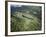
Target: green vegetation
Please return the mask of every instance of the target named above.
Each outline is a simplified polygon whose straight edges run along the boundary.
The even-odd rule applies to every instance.
[[[18,10],[13,13],[15,14],[11,14],[11,30],[12,32],[25,31],[34,31],[41,30],[41,25],[42,27],[41,23],[41,19],[42,21],[41,16],[41,7],[40,6],[36,7],[38,6],[23,6],[24,9],[23,10],[19,10],[18,12]]]

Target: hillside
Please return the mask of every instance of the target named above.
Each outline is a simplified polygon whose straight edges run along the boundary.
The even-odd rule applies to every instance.
[[[32,31],[41,30],[41,7],[39,6],[25,6],[17,7],[11,6],[11,31],[14,31],[12,32],[17,31]]]

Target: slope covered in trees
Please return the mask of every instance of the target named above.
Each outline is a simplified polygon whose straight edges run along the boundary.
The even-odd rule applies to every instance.
[[[34,31],[41,30],[41,26],[42,26],[41,22],[42,18],[41,20],[42,13],[41,8],[42,10],[41,6],[26,6],[22,5],[24,6],[18,7],[11,6],[11,30],[12,32],[19,31]]]

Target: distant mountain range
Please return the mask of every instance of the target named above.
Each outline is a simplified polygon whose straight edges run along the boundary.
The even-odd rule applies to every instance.
[[[11,5],[11,12],[13,15],[16,11],[20,12],[18,11],[25,12],[23,11],[28,11],[32,12],[33,15],[34,12],[38,12],[36,13],[41,14],[41,11],[42,7],[40,6],[26,6],[24,5],[20,7],[14,7],[14,5]]]
[[[19,11],[26,10],[30,10],[31,6],[30,9],[28,6],[24,6],[18,7],[11,6],[11,12]]]

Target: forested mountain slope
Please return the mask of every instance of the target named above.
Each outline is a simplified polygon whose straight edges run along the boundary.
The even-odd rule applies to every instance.
[[[11,6],[11,31],[15,32],[16,31],[32,31],[41,30],[41,19],[42,21],[41,16],[41,6],[25,6],[17,7]]]

